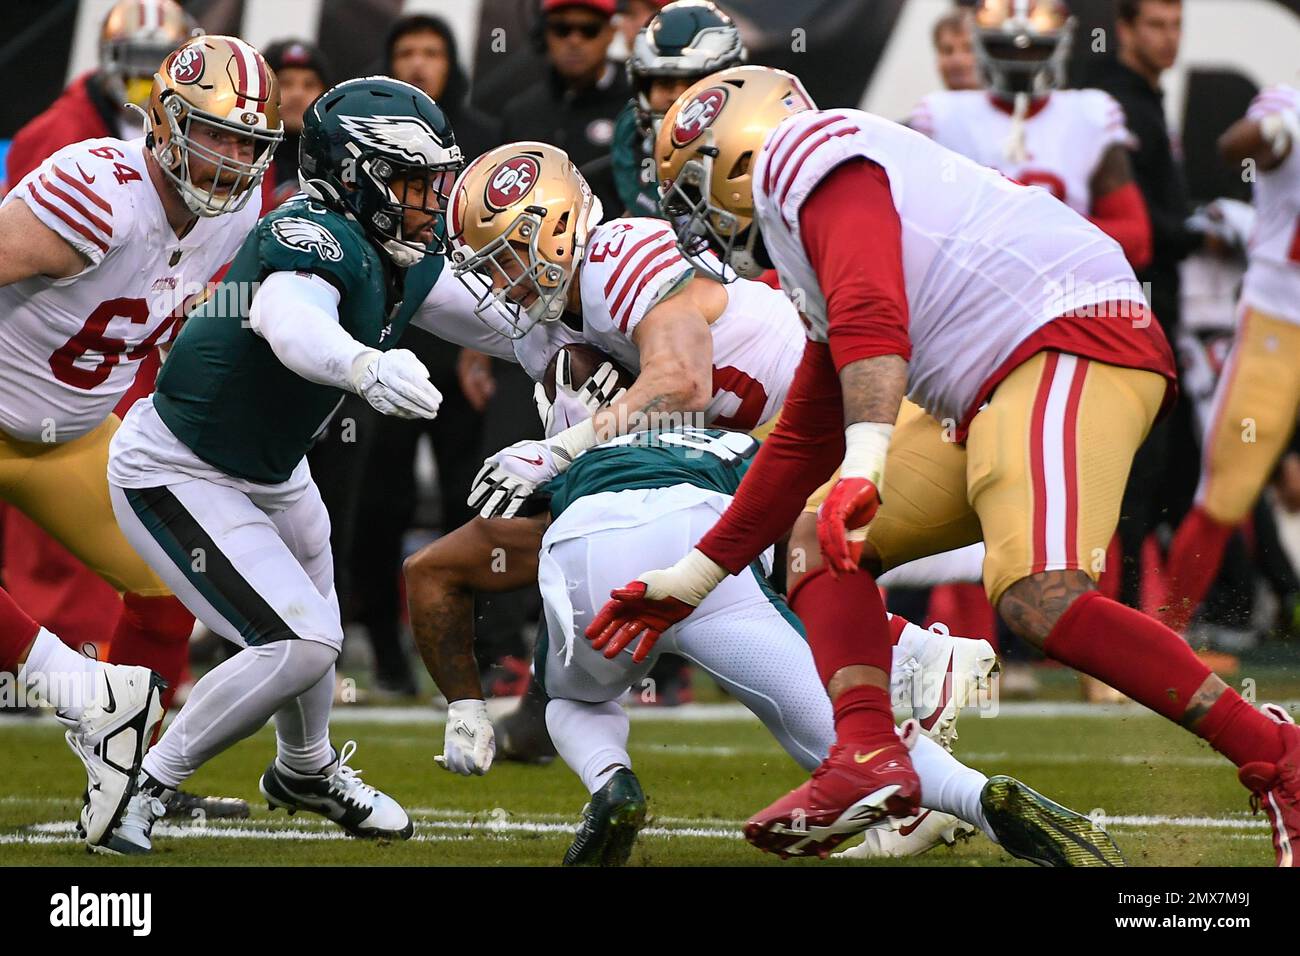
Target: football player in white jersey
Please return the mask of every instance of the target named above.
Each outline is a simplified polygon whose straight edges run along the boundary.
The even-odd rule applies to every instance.
[[[231,259],[259,215],[258,183],[281,136],[275,77],[254,48],[236,38],[212,36],[194,39],[169,56],[156,75],[148,113],[149,135],[136,140],[94,139],[61,149],[12,187],[0,211],[0,311],[4,316],[7,346],[0,355],[0,495],[33,519],[118,590],[142,600],[171,595],[165,585],[127,543],[112,513],[106,477],[109,443],[119,424],[111,410],[132,382],[139,361],[174,338],[188,308],[203,296],[208,280]],[[69,726],[68,741],[86,765],[89,781],[81,822],[105,823],[119,816],[127,799],[127,784],[161,715],[158,680],[145,668],[106,664],[85,658],[21,617],[14,606],[0,629],[0,670],[18,670]],[[193,619],[183,614],[178,639],[185,646]]]
[[[825,565],[806,576],[792,596],[835,708],[838,744],[810,781],[750,820],[746,835],[762,848],[783,852],[793,841],[797,822],[828,824],[871,808],[898,816],[914,811],[915,779],[890,734],[888,634],[872,572],[985,538],[985,590],[1010,628],[1050,656],[1098,678],[1206,740],[1239,767],[1239,779],[1269,811],[1281,865],[1292,865],[1290,842],[1300,836],[1300,732],[1279,709],[1257,710],[1217,678],[1173,631],[1094,590],[1134,453],[1167,400],[1175,377],[1172,354],[1116,241],[1043,191],[1018,185],[900,125],[854,110],[817,110],[796,77],[759,67],[741,67],[707,77],[681,97],[666,117],[656,149],[663,200],[688,251],[707,243],[730,269],[750,276],[770,262],[787,288],[802,290],[810,340],[783,413],[724,517],[686,557],[668,569],[647,572],[614,595],[586,633],[612,657],[639,637],[639,653],[791,525],[809,494],[841,465],[818,516],[818,536]],[[925,412],[898,416],[904,391]]]
[[[1119,241],[1135,271],[1150,263],[1151,231],[1144,201],[1134,181],[1128,151],[1132,143],[1121,106],[1108,94],[1096,89],[1062,90],[1075,22],[1061,0],[983,0],[973,12],[972,37],[977,60],[988,90],[940,91],[921,99],[906,124],[954,151],[1000,171],[1017,182],[1041,186]]]
[[[1205,430],[1201,476],[1193,508],[1181,523],[1171,548],[1168,569],[1172,590],[1164,620],[1177,630],[1185,627],[1217,575],[1226,542],[1251,511],[1292,437],[1300,408],[1300,222],[1300,90],[1282,85],[1264,89],[1252,102],[1246,115],[1225,132],[1218,143],[1224,160],[1235,166],[1252,162],[1258,171],[1254,187],[1255,225],[1247,249],[1248,265],[1240,293],[1238,330],[1227,365],[1216,387],[1209,426]]]

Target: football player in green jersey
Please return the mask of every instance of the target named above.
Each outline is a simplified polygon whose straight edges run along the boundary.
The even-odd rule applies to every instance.
[[[685,625],[667,632],[649,655],[640,659],[631,649],[609,656],[577,634],[603,604],[625,568],[699,537],[734,495],[759,445],[746,433],[712,428],[679,427],[630,433],[582,452],[569,469],[543,487],[549,511],[540,517],[478,520],[478,534],[542,535],[536,562],[513,562],[492,572],[520,584],[535,572],[543,597],[546,625],[535,652],[534,671],[546,695],[545,722],[558,753],[592,794],[564,863],[570,865],[621,865],[627,861],[646,814],[646,800],[627,749],[629,718],[618,699],[630,689],[653,693],[645,678],[664,649],[692,660],[755,714],[800,766],[815,766],[834,740],[833,719],[800,623],[765,579],[771,554],[754,563],[750,573],[732,576]],[[980,831],[1016,857],[1049,866],[1122,866],[1122,858],[1110,838],[1086,817],[1052,802],[1013,777],[989,777],[962,764],[910,719],[899,729],[921,781],[925,809],[904,834],[869,832],[867,848],[850,856],[908,856]],[[466,707],[449,711],[442,766],[463,774],[485,773],[491,765],[494,742],[492,724]],[[472,650],[451,633],[420,646],[430,670],[449,699],[478,693]],[[805,844],[792,845],[787,855],[817,852],[825,835],[810,827]],[[481,552],[476,563],[485,569],[494,564],[491,552]],[[467,545],[476,538],[453,532]]]
[[[707,0],[678,0],[663,7],[636,37],[626,70],[635,96],[617,117],[610,151],[615,185],[628,216],[660,217],[658,188],[652,156],[654,141],[664,114],[679,95],[705,75],[745,62],[747,54],[739,33],[731,18]]]
[[[206,303],[189,317],[159,377],[156,392],[133,406],[111,446],[109,476],[115,515],[131,543],[200,620],[244,649],[202,677],[167,733],[144,759],[127,810],[100,847],[123,853],[149,852],[151,827],[178,786],[203,763],[275,718],[277,753],[259,781],[270,806],[321,813],[357,837],[409,838],[414,828],[398,802],[364,782],[347,762],[355,743],[336,751],[328,738],[335,662],[343,640],[329,547],[329,519],[304,457],[346,392],[358,393],[383,414],[433,419],[442,398],[414,353],[394,346],[443,273],[445,199],[462,159],[442,110],[420,89],[385,77],[350,80],[325,92],[308,108],[300,145],[303,192],[261,220]]]

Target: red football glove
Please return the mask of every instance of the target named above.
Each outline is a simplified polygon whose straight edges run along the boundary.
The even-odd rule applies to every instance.
[[[841,478],[833,487],[827,498],[818,510],[817,533],[823,559],[833,575],[857,571],[862,552],[863,538],[850,539],[849,532],[863,527],[872,520],[880,504],[878,490],[873,482],[865,478]]]
[[[634,580],[624,587],[611,590],[611,599],[599,612],[585,632],[593,647],[603,651],[606,658],[613,659],[639,636],[643,634],[633,654],[633,661],[638,664],[645,660],[664,631],[693,613],[695,607],[674,597],[659,599],[646,598],[647,584],[640,580]]]

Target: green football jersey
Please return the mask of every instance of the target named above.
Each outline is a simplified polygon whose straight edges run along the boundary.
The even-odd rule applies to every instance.
[[[395,346],[416,310],[436,282],[445,264],[441,256],[429,255],[409,270],[396,269],[368,239],[358,223],[302,195],[264,216],[242,245],[227,273],[208,300],[189,316],[158,377],[153,403],[165,425],[201,459],[232,476],[267,484],[287,480],[344,397],[338,389],[306,380],[280,363],[268,342],[252,329],[247,319],[257,284],[275,271],[307,271],[328,280],[340,292],[339,323],[355,340],[384,352]]]
[[[637,128],[634,103],[629,102],[617,117],[611,145],[611,159],[615,184],[628,216],[662,218],[658,203],[658,189],[652,156],[647,152],[645,140]]]
[[[577,499],[602,492],[666,487],[678,484],[687,484],[733,496],[759,447],[758,441],[746,433],[712,428],[681,427],[667,430],[638,431],[589,449],[578,457],[566,472],[550,481],[543,490],[551,495],[550,506],[552,517],[556,518]]]

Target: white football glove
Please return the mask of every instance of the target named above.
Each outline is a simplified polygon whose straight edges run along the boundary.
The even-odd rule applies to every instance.
[[[488,458],[474,480],[467,503],[485,518],[514,517],[520,507],[536,488],[557,475],[560,470],[555,459],[555,448],[546,441],[525,440],[510,445]]]
[[[474,480],[466,502],[484,518],[514,517],[525,500],[541,485],[565,470],[582,451],[598,443],[592,419],[588,418],[545,441],[527,440],[514,443],[488,458]]]
[[[352,382],[356,393],[360,395],[373,407],[384,414],[407,419],[432,419],[436,417],[442,398],[440,391],[430,383],[428,370],[412,351],[404,349],[396,349],[386,352],[370,350],[358,357],[353,366]]]
[[[465,776],[486,774],[492,763],[496,747],[493,727],[487,715],[485,701],[476,699],[464,699],[451,702],[448,707],[444,741],[444,754],[435,757],[435,762],[445,769]]]
[[[534,394],[535,403],[547,437],[552,437],[592,416],[599,409],[620,399],[627,389],[618,388],[618,374],[611,362],[602,363],[586,381],[577,387],[572,383],[571,355],[563,348],[558,354],[555,376],[555,402],[547,399],[543,383],[536,383]]]

